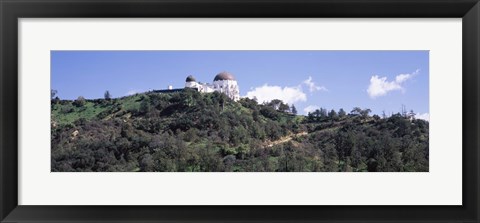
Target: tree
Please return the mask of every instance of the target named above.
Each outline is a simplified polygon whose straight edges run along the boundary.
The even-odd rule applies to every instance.
[[[288,112],[290,110],[290,106],[289,108],[288,104],[281,103],[278,109],[280,111],[284,112]]]
[[[78,106],[76,107],[81,107],[85,105],[86,103],[86,101],[84,97],[83,96],[79,96],[73,103],[73,105]]]
[[[296,115],[297,114],[297,110],[295,106],[294,105],[293,103],[291,107],[291,112]]]
[[[60,101],[59,97],[57,96],[53,99],[52,100],[53,105],[54,104],[58,104]]]
[[[270,101],[267,105],[275,109],[275,110],[279,110],[281,105],[284,103],[280,100],[278,99],[274,99]]]
[[[106,100],[110,100],[112,96],[111,95],[109,91],[108,90],[104,93],[104,97]]]
[[[338,117],[336,112],[334,112],[336,111],[332,109],[328,114],[328,117],[333,120],[334,120]]]
[[[310,122],[318,122],[323,121],[326,117],[327,119],[327,110],[323,108],[319,108],[321,109],[316,109],[315,111],[311,112],[308,113],[308,117],[307,117]]]
[[[154,169],[154,160],[151,154],[148,153],[144,155],[140,158],[139,167],[140,165],[140,171],[145,172],[153,171]]]
[[[360,115],[362,111],[363,110],[359,107],[354,107],[352,111],[351,110],[350,114],[355,115]]]
[[[51,99],[54,99],[56,96],[58,92],[57,90],[51,89]]]
[[[320,108],[319,113],[320,111],[320,117],[321,119],[325,119],[327,116],[327,112],[328,114],[327,109],[323,108]]]
[[[342,109],[344,108],[340,108],[339,112],[338,113],[338,114],[340,118],[344,118],[346,116],[346,112]]]
[[[360,115],[364,118],[367,118],[369,114],[371,111],[370,109],[365,109],[360,111]]]
[[[271,107],[267,106],[260,108],[260,114],[261,114],[267,118],[274,120],[278,120],[279,119],[279,115],[278,112],[277,112]]]
[[[151,112],[152,108],[150,104],[149,100],[144,100],[140,103],[140,107],[139,112],[142,114],[146,114],[150,112]]]
[[[318,121],[320,120],[321,113],[319,109],[317,109],[311,113],[309,113],[309,117],[310,115],[310,114],[314,117],[313,120]]]
[[[245,97],[246,98],[241,98],[238,102],[242,104],[242,106],[252,109],[255,109],[257,106],[257,102],[255,100]]]

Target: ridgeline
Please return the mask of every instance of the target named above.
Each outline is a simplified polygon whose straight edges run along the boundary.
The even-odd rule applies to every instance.
[[[342,110],[338,111],[320,109],[305,116],[292,114],[290,107],[278,100],[260,105],[254,100],[244,98],[236,103],[221,93],[199,93],[193,90],[187,89],[173,93],[161,93],[149,92],[120,98],[87,100],[80,97],[76,101],[52,99],[51,128],[52,155],[51,166],[53,172],[88,171],[135,171],[220,172],[229,171],[252,172],[366,172],[415,172],[429,170],[429,122],[404,114],[395,114],[389,117],[370,116],[370,109],[355,108],[348,114]]]

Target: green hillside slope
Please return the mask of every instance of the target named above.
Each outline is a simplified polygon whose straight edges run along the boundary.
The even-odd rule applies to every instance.
[[[409,118],[399,114],[384,118],[369,115],[368,110],[355,109],[349,114],[333,111],[327,113],[323,109],[306,116],[294,115],[286,111],[284,103],[278,102],[261,105],[250,99],[241,99],[238,103],[219,93],[200,94],[192,89],[173,93],[158,93],[152,92],[115,99],[79,100],[74,101],[62,100],[52,100],[51,124],[52,128],[52,171],[211,171],[284,172],[295,171],[299,172],[322,171],[428,171],[428,122]]]

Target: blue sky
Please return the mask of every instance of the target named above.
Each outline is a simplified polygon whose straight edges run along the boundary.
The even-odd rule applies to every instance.
[[[169,84],[176,88],[183,88],[187,76],[192,75],[200,82],[212,82],[215,75],[220,72],[227,71],[235,75],[239,85],[241,96],[257,97],[260,101],[278,98],[296,106],[301,115],[310,110],[319,107],[338,110],[343,107],[348,113],[354,107],[369,108],[376,114],[380,114],[384,111],[389,114],[399,112],[403,103],[408,110],[412,109],[421,116],[428,119],[429,107],[429,51],[423,51],[51,51],[51,88],[57,90],[60,99],[74,99],[81,95],[87,98],[102,98],[105,91],[109,90],[113,97],[119,97],[134,93],[167,88]]]

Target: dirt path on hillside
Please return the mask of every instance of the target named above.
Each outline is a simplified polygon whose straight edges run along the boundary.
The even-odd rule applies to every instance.
[[[295,137],[303,136],[309,134],[306,132],[302,132],[295,134],[291,134],[287,136],[281,138],[277,140],[268,143],[266,147],[272,147],[276,145],[286,143],[290,141]]]

